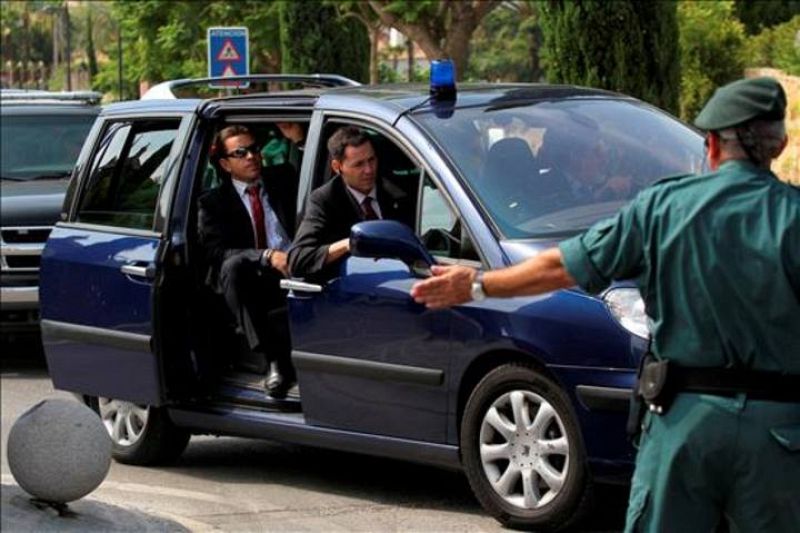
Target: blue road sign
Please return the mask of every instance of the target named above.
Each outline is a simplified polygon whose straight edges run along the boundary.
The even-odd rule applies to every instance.
[[[208,77],[244,76],[249,74],[249,42],[248,29],[244,27],[212,27],[207,29],[208,55]],[[213,87],[225,87],[233,85],[246,88],[246,83],[227,84],[223,83],[209,84]]]

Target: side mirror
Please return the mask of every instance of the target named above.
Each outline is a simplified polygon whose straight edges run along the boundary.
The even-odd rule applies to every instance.
[[[350,252],[352,256],[362,257],[399,259],[408,265],[413,272],[418,275],[429,275],[429,268],[436,262],[422,243],[408,226],[402,223],[391,220],[377,220],[361,222],[352,227],[350,238]]]

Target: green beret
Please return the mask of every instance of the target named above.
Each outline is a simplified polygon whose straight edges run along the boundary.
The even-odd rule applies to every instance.
[[[770,120],[783,120],[785,116],[786,100],[785,92],[778,81],[770,77],[749,78],[736,81],[717,89],[693,123],[700,129],[711,131],[716,131],[737,126],[755,119]]]

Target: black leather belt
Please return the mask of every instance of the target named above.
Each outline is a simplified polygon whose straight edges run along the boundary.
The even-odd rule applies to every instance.
[[[669,387],[673,388],[676,392],[691,392],[715,395],[733,396],[742,393],[746,394],[750,399],[784,402],[800,402],[800,375],[786,374],[777,372],[754,370],[709,368],[681,367],[670,364],[668,372]]]

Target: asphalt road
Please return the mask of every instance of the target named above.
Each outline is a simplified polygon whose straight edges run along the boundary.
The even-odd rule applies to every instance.
[[[48,378],[44,359],[32,343],[3,344],[0,397],[2,401],[2,500],[0,529],[6,532],[29,531],[328,531],[437,531],[486,532],[503,531],[499,524],[483,513],[461,473],[385,459],[238,438],[195,437],[175,466],[154,468],[133,467],[114,463],[104,483],[90,495],[69,505],[75,515],[61,518],[51,510],[37,510],[11,476],[6,459],[7,434],[16,418],[29,407],[44,398],[72,396],[54,390]],[[619,531],[623,526],[626,492],[622,487],[600,487],[596,509],[585,521],[584,532]]]

